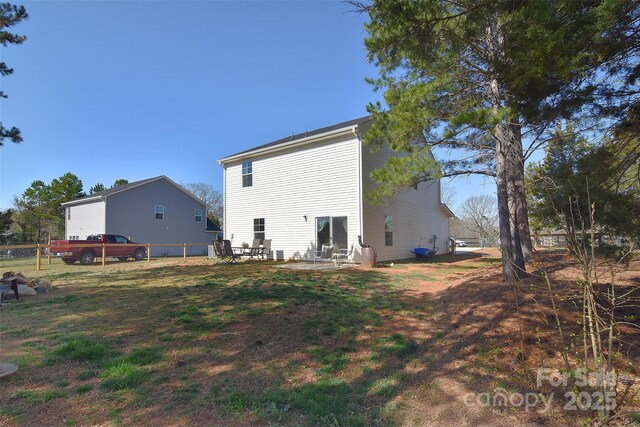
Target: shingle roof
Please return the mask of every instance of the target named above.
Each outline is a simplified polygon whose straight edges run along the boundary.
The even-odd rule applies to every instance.
[[[91,201],[95,199],[103,199],[110,195],[131,189],[132,188],[141,186],[151,182],[163,179],[164,180],[192,198],[204,204],[204,202],[198,198],[192,193],[170,179],[164,175],[146,179],[128,183],[126,184],[117,186],[106,190],[90,194],[86,196],[60,204],[63,206],[80,204]]]
[[[283,138],[243,151],[227,156],[224,158],[232,157],[263,149],[277,146],[283,144],[293,142],[297,140],[301,140],[308,137],[325,133],[351,126],[361,125],[372,120],[372,116],[368,115],[363,117],[325,127],[302,133],[296,134]]]
[[[133,187],[145,184],[152,181],[153,181],[163,177],[161,176],[155,177],[137,181],[113,187],[109,189],[98,192],[92,193],[84,197],[93,197],[106,196],[126,189],[130,187]],[[80,198],[75,200],[80,200]]]

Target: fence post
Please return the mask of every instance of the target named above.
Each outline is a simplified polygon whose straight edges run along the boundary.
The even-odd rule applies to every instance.
[[[102,243],[102,265],[103,267],[106,266],[106,248],[105,243]]]
[[[51,258],[51,254],[50,250],[47,251],[48,265],[51,265],[52,260]],[[50,248],[51,240],[51,232],[49,232],[48,235],[48,244]]]
[[[187,247],[186,243],[183,243],[183,259],[186,260],[187,251]]]
[[[36,251],[36,265],[37,271],[40,271],[41,269],[41,249],[40,244],[37,244]]]
[[[147,244],[147,262],[150,263],[150,249],[151,245],[149,244]]]

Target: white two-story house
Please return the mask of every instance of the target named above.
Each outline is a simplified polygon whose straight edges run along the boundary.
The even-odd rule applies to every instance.
[[[258,239],[272,239],[272,256],[286,260],[310,260],[323,244],[330,244],[348,250],[353,249],[353,258],[357,263],[359,255],[358,237],[376,250],[378,261],[413,257],[410,250],[417,247],[438,248],[438,253],[446,253],[448,237],[448,217],[454,215],[440,200],[440,185],[439,181],[420,183],[417,188],[399,192],[391,205],[370,205],[364,196],[377,185],[370,177],[371,171],[384,165],[393,152],[385,147],[373,153],[361,140],[371,123],[371,117],[365,117],[281,139],[220,159],[219,163],[224,169],[224,235],[236,246]]]

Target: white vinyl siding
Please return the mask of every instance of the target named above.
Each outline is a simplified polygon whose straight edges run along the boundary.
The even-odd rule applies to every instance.
[[[363,235],[364,243],[374,247],[379,261],[408,258],[413,256],[410,250],[416,247],[433,248],[435,235],[435,246],[439,248],[438,253],[446,253],[448,241],[448,219],[440,208],[439,181],[421,182],[417,189],[409,188],[399,191],[391,205],[370,205],[365,200],[363,210]],[[383,166],[389,156],[398,154],[387,147],[383,147],[375,153],[371,153],[368,146],[363,145],[362,150],[363,186],[363,197],[369,191],[376,188],[377,184],[369,177],[371,172],[375,169]],[[393,220],[393,246],[386,245],[385,216],[391,216]]]
[[[252,184],[253,180],[252,179],[253,175],[252,170],[252,161],[246,161],[242,163],[242,186],[245,187],[250,187],[254,184]]]
[[[105,201],[97,201],[73,206],[67,206],[67,210],[72,209],[74,214],[66,221],[65,232],[65,236],[68,240],[72,236],[80,240],[85,239],[88,235],[105,233]]]
[[[264,218],[267,238],[272,240],[272,254],[282,256],[286,259],[311,259],[316,247],[315,218],[321,216],[348,217],[349,245],[356,244],[360,228],[359,217],[359,184],[358,167],[359,143],[354,134],[325,141],[252,158],[252,174],[260,178],[253,181],[251,187],[242,187],[242,160],[225,165],[225,204],[224,235],[235,246],[240,246],[243,242],[251,243],[254,236],[253,219]]]

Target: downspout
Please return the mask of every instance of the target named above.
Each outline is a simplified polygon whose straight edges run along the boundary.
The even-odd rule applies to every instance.
[[[227,232],[227,228],[226,207],[226,197],[227,193],[226,186],[226,175],[227,169],[226,165],[223,164],[223,217],[223,233],[224,239],[229,239]]]
[[[361,136],[356,125],[356,127],[351,128],[358,142],[357,145],[358,153],[357,151],[358,167],[358,200],[359,232],[359,242],[361,245],[363,233],[363,225],[364,221],[363,212],[363,198],[362,189],[363,185],[362,166],[362,141]]]
[[[107,218],[108,214],[107,209],[107,197],[101,196],[100,199],[101,200],[103,201],[103,213],[104,217],[103,232],[105,234],[107,234]]]

